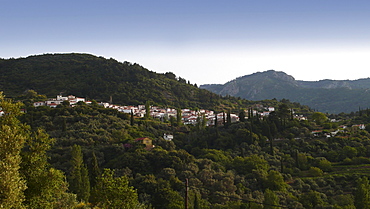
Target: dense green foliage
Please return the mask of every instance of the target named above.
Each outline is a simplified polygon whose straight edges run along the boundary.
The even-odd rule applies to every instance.
[[[19,111],[20,103],[14,104],[10,101],[5,99],[1,93],[0,98],[0,106],[3,112],[7,112],[0,119],[0,208],[23,208],[22,202],[24,201],[24,195],[23,191],[27,188],[26,183],[22,177],[20,171],[21,158],[20,153],[23,146],[26,140],[26,137],[24,131],[25,126],[18,121],[16,117],[20,114]]]
[[[238,101],[235,99],[228,100],[206,90],[197,88],[196,85],[189,84],[186,80],[171,73],[160,74],[150,71],[139,65],[127,62],[121,63],[113,59],[107,59],[86,54],[45,54],[47,55],[32,56],[25,58],[4,60],[0,64],[0,89],[9,97],[18,97],[28,90],[34,90],[50,97],[54,97],[60,93],[76,95],[90,99],[107,102],[111,100],[116,104],[127,105],[131,105],[144,104],[148,101],[152,101],[152,105],[158,105],[185,108],[197,108],[213,109],[216,107],[224,105],[230,106]],[[248,102],[240,100],[239,102]]]
[[[50,167],[47,158],[46,152],[50,147],[52,140],[42,130],[38,129],[31,131],[29,126],[21,123],[17,118],[20,114],[20,103],[14,103],[10,100],[4,99],[2,93],[0,96],[0,106],[4,113],[0,118],[0,167],[0,208],[71,208],[75,203],[75,198],[73,194],[67,193],[68,185],[62,172]]]
[[[184,125],[180,120],[172,118],[162,121],[147,116],[140,118],[100,106],[94,101],[90,106],[82,102],[71,108],[66,102],[54,108],[44,107],[33,108],[33,102],[46,98],[33,91],[28,91],[16,97],[24,102],[24,114],[20,113],[21,104],[0,97],[0,106],[5,113],[0,118],[0,188],[0,203],[2,208],[130,208],[183,209],[187,201],[189,208],[241,209],[246,208],[363,208],[369,203],[370,145],[370,109],[362,110],[349,114],[330,115],[312,111],[307,107],[284,100],[266,100],[256,103],[228,96],[215,98],[204,103],[188,95],[181,97],[174,96],[162,103],[155,96],[143,95],[141,104],[164,104],[178,106],[186,105],[190,108],[207,107],[224,111],[223,124],[205,126],[205,117],[200,117],[197,125]],[[65,61],[78,62],[72,58],[99,60],[94,64],[105,63],[130,68],[136,66],[136,71],[144,70],[148,74],[188,89],[196,88],[171,74],[159,75],[150,72],[137,65],[83,55],[47,55],[18,60],[4,60],[1,65],[49,58],[55,56]],[[275,111],[262,118],[253,114],[253,110],[269,106],[276,107]],[[231,124],[230,114],[237,112],[244,119]],[[137,138],[151,138],[154,147],[147,147]],[[297,120],[292,113],[305,115],[309,120]],[[175,138],[169,142],[163,138],[164,134],[172,134]],[[356,124],[367,124],[366,129],[360,129]],[[142,93],[154,91],[143,86]],[[214,94],[200,90],[209,96]]]
[[[20,117],[21,121],[30,124],[32,130],[36,131],[42,128],[56,141],[48,152],[52,167],[64,172],[69,182],[69,191],[76,194],[74,201],[86,200],[75,207],[97,207],[108,208],[115,204],[121,205],[125,197],[133,201],[125,201],[127,208],[137,207],[168,208],[184,208],[185,196],[185,180],[189,181],[188,208],[275,208],[279,206],[290,208],[350,208],[367,200],[361,197],[369,191],[367,184],[359,184],[357,180],[368,175],[367,165],[370,161],[370,135],[367,131],[356,128],[347,128],[330,138],[312,135],[311,131],[321,129],[323,134],[336,130],[339,124],[326,121],[321,113],[310,113],[310,121],[300,121],[292,118],[291,109],[296,109],[296,105],[285,100],[284,103],[275,101],[277,106],[276,111],[263,119],[247,113],[248,117],[243,121],[216,126],[189,126],[173,124],[146,117],[132,119],[131,114],[124,114],[112,109],[106,109],[95,104],[89,105],[81,103],[74,107],[61,105],[56,108],[42,107],[26,107],[27,113]],[[348,126],[363,121],[370,121],[370,111],[365,110],[353,115],[342,115],[336,117],[347,118],[340,123]],[[146,150],[143,144],[134,139],[148,137],[153,139],[154,148]],[[164,133],[173,133],[174,141],[167,141],[162,138]],[[40,140],[46,140],[41,133]],[[82,172],[86,168],[84,179]]]

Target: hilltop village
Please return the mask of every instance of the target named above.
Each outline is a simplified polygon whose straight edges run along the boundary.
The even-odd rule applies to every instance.
[[[206,125],[210,126],[214,125],[215,118],[217,117],[217,123],[221,125],[226,119],[227,112],[220,112],[216,114],[213,110],[198,109],[200,110],[181,109],[182,122],[186,125],[195,125],[201,118],[205,118],[207,122]],[[88,101],[84,98],[78,97],[71,95],[67,96],[57,95],[56,98],[51,98],[45,101],[34,102],[34,107],[45,106],[54,108],[60,105],[64,102],[68,102],[72,106],[76,105],[79,102],[83,102],[87,104],[91,104],[93,102]],[[106,108],[116,109],[117,111],[129,114],[133,113],[132,114],[137,117],[144,117],[146,113],[146,105],[128,106],[124,106],[116,105],[106,102],[97,103]],[[169,119],[172,117],[176,118],[178,110],[173,108],[166,108],[155,106],[150,106],[150,116],[154,118],[161,119]],[[268,116],[271,112],[275,111],[275,107],[265,107],[261,105],[256,105],[252,112],[253,116],[264,117]],[[230,114],[231,123],[237,122],[240,119],[238,115],[239,114],[231,113]],[[299,115],[294,115],[294,117],[300,120],[306,120],[305,116]]]
[[[215,120],[217,116],[217,124],[222,125],[227,121],[226,112],[220,112],[216,114],[211,110],[200,109],[196,110],[186,109],[181,109],[182,123],[186,125],[195,125],[204,119],[206,120],[205,126],[211,126],[215,125]],[[63,104],[63,102],[68,102],[69,105],[73,107],[79,102],[83,102],[90,105],[93,101],[88,101],[84,98],[78,97],[71,95],[67,96],[57,95],[56,98],[50,98],[44,101],[35,102],[33,107],[46,106],[55,108],[59,105]],[[146,105],[128,106],[124,106],[116,105],[106,102],[99,102],[97,104],[106,108],[115,109],[120,112],[130,114],[132,114],[136,117],[145,117],[146,113]],[[168,120],[171,118],[177,118],[178,113],[176,112],[179,110],[172,108],[165,108],[151,105],[149,108],[150,112],[150,117],[155,118],[161,120]],[[255,105],[252,111],[252,115],[260,118],[267,117],[270,113],[275,111],[275,107],[265,107],[262,105]],[[337,130],[333,132],[328,133],[324,133],[323,130],[314,130],[310,133],[315,137],[333,137],[340,131],[347,128],[346,126],[342,126]],[[231,113],[229,115],[232,124],[240,120],[239,114]],[[293,118],[300,120],[307,120],[306,116],[293,114]],[[352,126],[364,130],[365,128],[365,124],[358,124]],[[4,113],[0,113],[0,115]]]

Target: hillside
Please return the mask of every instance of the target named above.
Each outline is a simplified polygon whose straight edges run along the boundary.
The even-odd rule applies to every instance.
[[[262,119],[253,116],[243,121],[212,126],[175,124],[152,118],[139,118],[94,104],[79,103],[75,106],[62,105],[57,108],[26,106],[27,111],[19,117],[21,123],[28,124],[25,131],[21,129],[11,129],[23,133],[44,130],[50,137],[44,134],[38,135],[32,140],[28,140],[21,153],[26,162],[22,166],[21,174],[39,170],[40,149],[45,165],[65,174],[60,176],[64,181],[52,179],[46,169],[39,176],[27,178],[27,186],[33,191],[47,191],[55,197],[61,189],[63,194],[72,196],[69,200],[45,197],[38,193],[25,191],[26,197],[25,205],[30,205],[29,198],[38,197],[35,202],[41,206],[29,208],[46,208],[45,204],[62,201],[79,207],[55,207],[59,208],[96,208],[103,204],[112,204],[117,201],[120,206],[131,202],[123,200],[127,197],[141,207],[129,206],[124,208],[144,208],[183,209],[185,199],[189,200],[190,208],[218,209],[261,208],[272,204],[284,208],[355,208],[359,203],[356,183],[361,179],[367,180],[370,166],[370,146],[369,133],[370,111],[358,112],[352,116],[343,114],[340,122],[336,123],[328,121],[325,115],[320,113],[312,115],[312,120],[299,120],[291,117],[288,105],[281,103],[274,113]],[[49,186],[63,184],[66,180],[69,186],[57,190]],[[125,184],[109,183],[120,178],[127,179]],[[5,120],[15,114],[7,114],[0,118],[1,123],[11,120]],[[139,141],[144,137],[150,141],[150,147]],[[356,128],[356,124],[367,124],[365,130]],[[186,199],[184,182],[188,182],[188,198]],[[172,134],[173,140],[164,139],[164,134]],[[123,190],[129,185],[133,195]],[[81,177],[81,182],[91,182],[85,184],[75,181],[76,177]],[[16,144],[18,140],[4,140]],[[33,180],[47,179],[33,184]],[[115,178],[106,175],[109,170]],[[121,207],[98,207],[102,208],[123,208]],[[106,192],[115,194],[107,197]],[[5,107],[0,96],[0,103]],[[313,135],[314,131],[321,134]],[[53,139],[54,143],[47,146]],[[269,197],[273,202],[266,201]],[[0,143],[4,147],[7,143]],[[1,130],[4,135],[8,133]]]
[[[26,58],[12,59],[0,59],[0,89],[7,97],[16,97],[31,89],[41,94],[45,94],[49,97],[54,97],[58,94],[68,95],[71,94],[99,101],[110,101],[111,98],[115,104],[144,104],[147,100],[154,104],[168,106],[194,108],[204,108],[211,109],[228,101],[215,94],[192,85],[184,79],[176,76],[172,73],[159,74],[148,70],[139,65],[126,62],[121,63],[113,59],[107,59],[87,54],[44,54],[46,55],[31,56]]]
[[[209,126],[202,123],[195,125],[185,125],[181,121],[161,120],[149,117],[138,117],[94,104],[77,103],[74,107],[64,103],[55,108],[45,106],[35,107],[31,101],[40,97],[27,98],[23,105],[19,103],[14,104],[0,94],[0,105],[7,114],[0,117],[2,140],[0,144],[0,155],[13,157],[19,161],[4,169],[0,169],[0,173],[12,179],[17,176],[9,172],[11,169],[19,171],[18,176],[24,176],[25,181],[19,181],[18,185],[24,188],[19,194],[24,196],[23,206],[31,208],[51,208],[47,205],[57,205],[53,208],[122,208],[146,208],[183,209],[187,200],[191,208],[217,208],[221,209],[238,208],[266,208],[272,205],[287,208],[353,208],[363,202],[357,198],[359,188],[366,188],[365,192],[369,192],[368,182],[370,149],[370,109],[352,114],[341,114],[336,116],[339,122],[332,122],[323,113],[315,113],[308,115],[308,120],[300,120],[292,116],[292,108],[296,112],[295,104],[288,101],[266,100],[260,102],[275,102],[275,111],[264,118],[256,117],[248,110],[248,118],[234,122],[227,118],[222,123]],[[229,100],[237,103],[247,101],[228,96],[220,99],[221,103]],[[8,153],[9,147],[18,147],[17,152]],[[172,139],[164,139],[167,134],[172,135]],[[20,107],[27,111],[21,114]],[[19,136],[26,139],[22,143]],[[367,124],[363,128],[358,124]],[[285,78],[288,82],[292,78]],[[3,181],[8,185],[12,183]]]
[[[285,73],[272,70],[256,73],[237,78],[222,85],[218,84],[204,85],[200,86],[200,88],[206,89],[218,94],[235,96],[251,100],[260,100],[276,98],[277,99],[288,99],[294,102],[298,102],[302,104],[307,105],[321,112],[335,113],[356,111],[360,108],[367,108],[370,101],[370,92],[367,91],[370,87],[370,79],[348,80],[331,80],[309,81],[300,81],[296,80],[291,76]]]

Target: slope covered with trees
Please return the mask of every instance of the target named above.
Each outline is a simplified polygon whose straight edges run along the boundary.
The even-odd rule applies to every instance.
[[[370,110],[366,109],[350,114],[329,115],[319,112],[313,112],[307,107],[284,100],[265,100],[257,103],[229,96],[219,97],[204,90],[199,90],[215,100],[203,102],[188,95],[179,97],[172,92],[163,103],[157,98],[138,100],[142,105],[149,100],[166,105],[185,105],[189,108],[208,107],[225,112],[222,123],[207,127],[203,117],[199,117],[197,125],[185,125],[179,120],[169,118],[162,120],[149,117],[140,118],[100,106],[94,101],[89,105],[82,102],[72,107],[66,102],[54,108],[44,106],[35,108],[33,102],[47,98],[32,91],[21,93],[14,92],[14,97],[24,103],[16,103],[0,95],[1,116],[0,122],[0,208],[148,208],[165,209],[204,208],[231,209],[258,208],[364,208],[369,204],[370,132]],[[130,76],[142,70],[153,76],[153,82],[165,81],[188,90],[197,88],[170,74],[161,75],[150,72],[139,66],[87,55],[71,54],[56,57],[70,56],[67,60],[74,62],[71,58],[80,56],[84,59],[101,60],[96,63],[110,63],[118,66],[137,67]],[[277,108],[268,117],[257,117],[252,111],[261,106]],[[230,119],[230,112],[238,112],[241,120],[232,124]],[[155,92],[154,88],[143,85],[141,92]],[[143,138],[152,140],[153,147],[141,143]],[[97,73],[105,68],[100,67],[93,70],[93,66],[83,68]],[[309,120],[297,120],[293,113],[306,116]],[[174,135],[173,141],[164,140],[164,134]],[[4,68],[11,60],[1,60],[0,65]],[[14,61],[14,65],[20,61],[30,62],[29,58]],[[49,58],[57,55],[46,55],[34,58]],[[15,75],[8,77],[8,79],[16,79]],[[61,66],[57,72],[64,72]],[[131,78],[126,82],[131,85]],[[53,98],[57,92],[52,92]],[[144,76],[139,79],[148,79]]]
[[[18,170],[21,175],[20,182],[26,185],[19,194],[27,197],[18,203],[25,206],[38,203],[40,208],[54,208],[45,205],[58,199],[42,195],[50,193],[26,192],[36,191],[34,182],[40,182],[45,172],[56,172],[55,179],[48,179],[47,183],[58,185],[64,190],[52,190],[63,195],[51,193],[67,202],[77,208],[185,208],[185,201],[189,208],[272,208],[276,207],[295,208],[360,208],[369,201],[367,194],[369,187],[367,179],[370,153],[369,131],[356,128],[350,125],[370,122],[370,111],[364,110],[354,115],[336,115],[335,117],[342,120],[341,124],[328,121],[328,116],[322,113],[312,113],[305,122],[292,118],[291,110],[297,111],[295,104],[286,101],[277,103],[276,111],[268,117],[262,118],[253,116],[250,107],[244,120],[234,123],[226,122],[222,125],[208,127],[201,124],[188,126],[177,123],[173,124],[146,117],[138,118],[93,104],[89,105],[80,102],[75,108],[64,104],[54,108],[25,106],[26,113],[19,116],[19,120],[23,123],[30,124],[29,133],[37,139],[25,143],[19,151],[25,162],[39,162],[37,172],[22,165]],[[153,140],[154,148],[148,149],[136,138],[148,137]],[[323,135],[338,130],[340,124],[350,127],[339,132],[330,139]],[[164,133],[175,135],[173,141],[167,141],[162,138]],[[311,135],[313,130],[321,130],[322,136]],[[49,162],[45,163],[45,154],[48,149]]]
[[[16,97],[31,89],[52,98],[61,93],[65,94],[70,94],[106,102],[112,100],[116,104],[132,105],[143,104],[148,100],[155,104],[159,104],[164,106],[183,107],[191,108],[195,107],[211,109],[216,106],[228,101],[211,92],[198,88],[194,85],[170,72],[164,74],[160,74],[150,71],[139,65],[127,62],[121,63],[115,60],[86,54],[44,54],[46,55],[32,56],[25,58],[1,60],[0,65],[0,89],[9,97]]]

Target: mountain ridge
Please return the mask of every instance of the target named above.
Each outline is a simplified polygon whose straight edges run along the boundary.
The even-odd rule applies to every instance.
[[[269,70],[268,71],[258,72],[252,74],[239,77],[223,84],[211,84],[201,85],[200,88],[209,90],[217,94],[234,96],[252,100],[260,100],[276,98],[277,99],[288,99],[311,107],[319,111],[331,113],[350,112],[358,110],[358,107],[367,108],[370,101],[370,95],[368,91],[370,88],[370,78],[363,78],[355,80],[334,80],[328,79],[316,81],[307,81],[297,80],[292,76],[281,71]],[[331,105],[328,100],[328,96],[332,102]],[[338,97],[334,99],[333,94]]]

